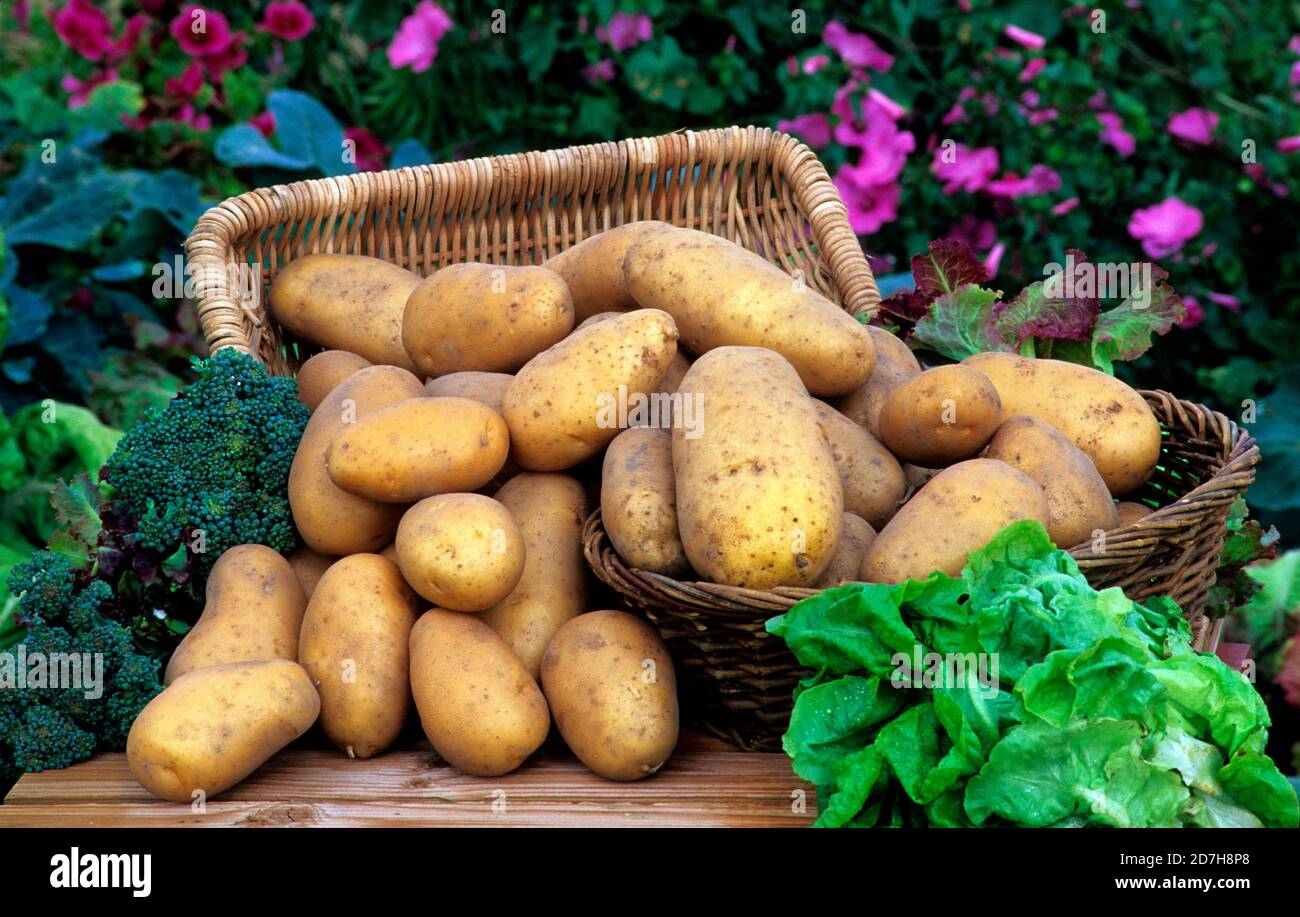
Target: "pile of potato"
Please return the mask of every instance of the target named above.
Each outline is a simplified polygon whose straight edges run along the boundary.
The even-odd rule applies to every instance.
[[[357,759],[379,754],[401,734],[412,704],[427,737],[449,764],[475,775],[513,771],[544,742],[551,725],[588,768],[610,779],[635,780],[661,768],[677,742],[678,710],[672,661],[658,635],[639,617],[592,608],[580,539],[584,520],[597,502],[612,545],[630,566],[667,575],[761,589],[782,585],[818,587],[854,580],[892,582],[962,569],[966,556],[1012,520],[1038,518],[1060,546],[1072,546],[1120,524],[1115,500],[1147,480],[1160,452],[1160,428],[1143,399],[1117,379],[1071,364],[990,353],[924,371],[899,338],[863,324],[777,266],[721,237],[644,221],[595,235],[539,266],[453,265],[423,278],[381,260],[351,255],[309,255],[287,264],[271,285],[270,308],[283,327],[324,349],[299,370],[300,397],[313,411],[290,472],[289,499],[304,545],[287,560],[260,545],[233,548],[214,566],[203,616],[172,657],[165,691],[140,715],[128,741],[129,764],[143,785],[166,799],[216,793],[236,783],[317,721],[333,744]]]

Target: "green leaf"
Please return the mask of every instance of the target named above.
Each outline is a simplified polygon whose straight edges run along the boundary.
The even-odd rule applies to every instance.
[[[1001,335],[993,322],[993,308],[998,299],[999,293],[966,283],[952,292],[941,295],[932,303],[927,314],[918,321],[913,332],[913,339],[916,345],[956,360],[961,360],[976,353],[991,351],[1006,351],[1014,349]]]
[[[895,669],[893,658],[897,652],[910,657],[917,638],[903,621],[890,587],[882,584],[853,583],[817,594],[797,604],[788,612],[767,622],[768,631],[783,638],[801,664],[810,668],[842,674],[863,670],[879,677],[889,677]]]
[[[75,476],[70,482],[60,480],[55,483],[50,498],[56,519],[63,527],[53,533],[49,541],[49,549],[66,556],[78,567],[88,564],[102,527],[99,512],[104,499],[99,486],[85,473]]]
[[[1152,345],[1152,335],[1164,335],[1187,316],[1181,298],[1162,280],[1164,272],[1154,268],[1149,286],[1149,302],[1146,288],[1127,298],[1118,306],[1099,315],[1092,336],[1092,353],[1095,366],[1112,375],[1114,362],[1133,360],[1145,353]]]
[[[218,161],[234,167],[249,166],[263,166],[295,171],[307,170],[311,165],[310,160],[282,152],[274,148],[256,128],[247,124],[239,124],[226,129],[218,138],[214,147],[214,153]]]
[[[1219,772],[1219,779],[1232,799],[1255,815],[1268,827],[1295,828],[1300,824],[1300,805],[1297,801],[1296,792],[1271,759],[1262,754],[1246,754],[1234,758]]]
[[[282,89],[269,93],[267,105],[276,120],[276,138],[287,156],[312,164],[328,177],[355,172],[355,164],[343,162],[343,131],[338,122],[325,106],[311,96],[298,91]]]

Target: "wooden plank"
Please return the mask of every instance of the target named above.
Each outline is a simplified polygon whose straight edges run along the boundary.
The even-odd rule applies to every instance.
[[[501,826],[718,826],[801,827],[816,817],[813,788],[793,775],[785,755],[744,753],[710,737],[686,731],[669,763],[655,776],[632,784],[609,782],[589,772],[570,755],[545,750],[515,773],[495,779],[469,777],[445,765],[427,746],[393,751],[367,761],[352,761],[328,750],[291,749],[280,754],[241,784],[209,803],[201,815],[188,806],[155,799],[132,779],[123,755],[102,755],[68,769],[23,776],[0,807],[0,827],[41,826]]]

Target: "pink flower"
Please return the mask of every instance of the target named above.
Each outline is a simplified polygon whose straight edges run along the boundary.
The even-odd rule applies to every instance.
[[[971,149],[958,143],[951,147],[941,147],[936,150],[931,170],[942,183],[944,192],[950,195],[958,191],[978,191],[985,187],[998,169],[999,159],[997,151],[991,147]]]
[[[1018,78],[1022,82],[1027,82],[1031,81],[1043,70],[1046,65],[1045,59],[1040,57],[1035,57],[1030,59],[1020,73]]]
[[[1004,243],[998,242],[992,248],[983,260],[983,264],[990,277],[996,276],[1006,247]]]
[[[806,75],[811,75],[816,73],[822,69],[830,63],[830,59],[827,55],[815,54],[805,59],[802,65],[802,72]]]
[[[222,50],[202,56],[200,60],[205,70],[214,82],[220,83],[225,72],[240,68],[247,62],[248,54],[244,46],[244,42],[247,36],[245,32],[240,31],[232,35],[229,41]]]
[[[204,71],[198,60],[193,60],[178,78],[166,78],[165,85],[167,94],[181,100],[188,100],[194,98],[202,88],[204,84]]]
[[[1300,55],[1300,35],[1295,35],[1290,40],[1287,47],[1290,52]]]
[[[584,66],[582,73],[585,79],[590,83],[611,82],[615,76],[614,60],[606,58]]]
[[[1300,61],[1293,63],[1288,78],[1288,84],[1293,87],[1300,86]]]
[[[1284,154],[1291,154],[1296,152],[1300,152],[1300,135],[1280,139],[1276,145],[1277,151]]]
[[[1045,45],[1045,39],[1040,35],[1029,31],[1012,24],[1008,24],[1003,31],[1009,39],[1026,48],[1032,50],[1041,50]]]
[[[1107,97],[1104,90],[1098,90],[1090,97],[1087,103],[1087,107],[1091,110],[1096,111],[1101,111],[1105,109],[1107,104]]]
[[[901,119],[906,112],[903,106],[879,90],[873,87],[869,89],[867,98],[889,117],[894,120]],[[864,115],[866,110],[864,105]]]
[[[1029,124],[1035,126],[1055,120],[1059,114],[1055,108],[1047,108],[1031,112],[1028,116],[1028,120]]]
[[[316,22],[313,14],[304,4],[295,0],[277,0],[268,4],[265,10],[262,22],[258,24],[258,29],[269,33],[280,39],[292,42],[301,40],[314,29]]]
[[[608,43],[615,51],[628,50],[653,37],[653,28],[651,18],[644,13],[636,14],[617,12],[605,27],[597,27],[596,34],[598,40]]]
[[[1227,294],[1212,292],[1207,297],[1210,301],[1235,313],[1240,312],[1241,306],[1241,302],[1237,297]]]
[[[866,34],[850,32],[839,20],[831,20],[823,30],[822,39],[826,45],[836,51],[844,62],[852,67],[864,67],[882,72],[888,71],[894,63],[894,57],[883,50]]]
[[[852,95],[858,85],[855,80],[850,80],[837,90],[833,99],[830,112],[845,121],[853,121],[856,115]]]
[[[90,61],[99,61],[113,45],[111,24],[107,14],[87,0],[69,0],[68,4],[53,15],[52,22],[55,32],[63,43]]]
[[[1072,197],[1060,202],[1052,207],[1052,214],[1056,216],[1062,216],[1074,209],[1078,205],[1080,201],[1078,197]]]
[[[249,119],[248,123],[258,130],[264,137],[269,138],[275,133],[276,127],[276,123],[274,115],[270,111],[266,111]]]
[[[94,74],[83,81],[69,75],[64,76],[61,81],[61,87],[69,93],[68,108],[79,108],[88,103],[90,95],[98,86],[113,82],[118,79],[118,72],[111,67]]]
[[[450,17],[439,5],[429,0],[421,0],[414,13],[403,19],[387,50],[387,55],[391,68],[398,69],[408,66],[415,74],[429,70],[437,56],[440,39],[453,27]]]
[[[1185,318],[1178,323],[1178,327],[1185,329],[1194,327],[1200,324],[1204,317],[1204,309],[1194,297],[1186,296],[1181,297],[1185,310]]]
[[[29,0],[16,0],[13,6],[13,16],[18,26],[20,31],[25,33],[29,31],[29,27],[30,7]]]
[[[828,116],[824,114],[816,113],[796,116],[793,120],[780,120],[776,128],[780,131],[792,134],[801,138],[811,147],[820,149],[828,145],[831,139],[831,128]]]
[[[132,53],[135,49],[140,38],[151,23],[151,18],[143,14],[134,14],[126,23],[122,36],[115,41],[107,52],[109,61],[118,61]]]
[[[225,51],[233,38],[226,17],[220,12],[193,5],[186,5],[170,23],[170,32],[186,54],[200,57],[218,54]]]
[[[956,103],[941,117],[941,123],[946,126],[966,120],[966,114],[963,106],[959,103]]]
[[[380,171],[385,169],[390,152],[388,148],[370,131],[361,127],[352,127],[344,130],[344,140],[352,142],[355,153],[355,161],[358,171]]]
[[[1100,137],[1101,141],[1114,147],[1125,159],[1135,151],[1135,139],[1132,134],[1124,130],[1121,118],[1117,113],[1103,111],[1096,114],[1096,118],[1103,128]]]
[[[897,183],[883,184],[862,184],[856,171],[845,165],[836,174],[833,181],[839,191],[848,211],[850,225],[857,234],[867,234],[876,232],[885,224],[897,220],[897,206],[901,190]]]
[[[1047,193],[1057,190],[1061,187],[1061,180],[1058,174],[1049,167],[1036,163],[1023,179],[1012,173],[1007,173],[1003,177],[988,183],[984,189],[991,195],[1010,199]]]
[[[851,122],[843,122],[835,127],[834,137],[841,145],[861,147],[861,156],[857,165],[843,167],[839,174],[847,174],[858,187],[892,183],[902,170],[908,154],[915,150],[915,137],[911,132],[898,130],[895,111],[901,114],[901,110],[889,100],[889,104],[884,104],[869,94],[862,106],[861,128]]]
[[[1206,109],[1192,108],[1185,111],[1171,115],[1167,127],[1168,133],[1190,143],[1198,145],[1207,145],[1212,142],[1215,129],[1220,117],[1215,113]]]
[[[184,124],[198,131],[208,131],[211,127],[210,115],[198,113],[192,103],[187,102],[181,106],[173,120],[177,123]]]
[[[1128,231],[1133,238],[1141,241],[1143,250],[1149,257],[1159,259],[1177,252],[1185,242],[1197,235],[1203,227],[1203,215],[1200,210],[1175,197],[1169,197],[1160,203],[1134,212],[1128,224]]]

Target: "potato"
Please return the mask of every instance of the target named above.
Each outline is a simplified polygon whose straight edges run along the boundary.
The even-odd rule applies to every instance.
[[[1047,422],[1029,416],[1015,416],[1004,421],[989,444],[984,457],[1003,462],[1025,473],[1043,488],[1047,500],[1049,515],[1047,530],[1054,544],[1064,550],[1091,540],[1095,531],[1109,531],[1118,525],[1118,516],[1107,487],[1089,458],[1076,446]]]
[[[446,609],[469,612],[486,610],[506,598],[519,582],[525,568],[525,548],[522,534],[508,510],[497,501],[479,494],[457,493],[427,498],[412,506],[403,517],[397,533],[396,546],[402,574],[419,595]]]
[[[296,258],[281,269],[270,285],[269,302],[272,317],[296,336],[324,347],[350,352],[378,365],[393,365],[412,371],[416,369],[401,343],[402,321],[407,298],[422,279],[417,275],[382,259],[346,254],[314,254]]]
[[[620,317],[627,309],[623,311],[605,311],[596,313],[587,317],[577,324],[574,329],[576,331],[594,324],[610,319]]]
[[[318,553],[306,545],[301,545],[286,556],[305,595],[306,599],[310,599],[315,588],[324,573],[339,558]]]
[[[758,255],[715,235],[688,229],[672,229],[646,235],[633,244],[623,260],[627,287],[641,307],[665,310],[676,322],[684,345],[695,354],[730,345],[765,347],[780,353],[793,365],[809,391],[816,395],[844,395],[866,383],[876,362],[872,337],[863,325],[825,297]]]
[[[425,384],[424,391],[425,396],[467,398],[483,404],[499,414],[503,412],[504,393],[515,376],[506,373],[466,371],[452,373],[430,380]]]
[[[921,367],[911,350],[901,339],[884,329],[874,326],[866,326],[875,346],[876,358],[875,365],[867,382],[832,405],[879,440],[880,434],[878,419],[885,400],[894,387],[921,372]]]
[[[827,437],[842,486],[845,510],[861,517],[873,526],[883,526],[896,511],[906,493],[907,483],[901,465],[887,449],[864,429],[825,403],[814,400],[820,423]]]
[[[248,544],[233,547],[224,552],[213,566],[206,585],[204,609],[198,621],[173,652],[165,671],[164,684],[170,684],[182,676],[197,669],[235,662],[275,659],[297,660],[300,627],[307,601],[304,591],[290,563],[275,550],[262,545]]]
[[[543,266],[555,271],[563,277],[572,295],[576,318],[581,321],[602,311],[629,311],[639,307],[628,291],[623,274],[623,261],[629,247],[644,235],[672,228],[669,224],[657,221],[638,221],[605,230],[584,240],[543,262]]]
[[[666,372],[654,390],[658,393],[670,395],[676,392],[681,380],[692,363],[684,352],[679,348],[670,362]],[[624,313],[618,312],[602,312],[591,316],[576,327],[575,331],[606,320],[621,317]]]
[[[502,468],[509,452],[509,434],[502,416],[475,400],[451,397],[417,397],[388,406],[344,428],[326,450],[329,479],[342,490],[371,500],[390,503],[409,503],[436,494],[476,490],[491,480]]]
[[[455,768],[476,776],[499,776],[515,769],[542,744],[549,732],[550,719],[546,701],[536,682],[509,648],[479,617],[435,608],[421,616],[410,634],[410,661],[411,685],[424,732],[439,755]]]
[[[580,483],[567,475],[523,473],[507,482],[497,493],[495,499],[508,509],[523,535],[525,564],[520,581],[506,598],[479,616],[506,642],[534,678],[539,673],[542,656],[551,638],[563,623],[587,609],[588,569],[582,552],[581,531],[588,512],[586,492]]]
[[[1123,382],[1097,370],[1064,361],[1026,358],[1006,353],[981,353],[967,358],[963,363],[984,373],[996,387],[1003,404],[1004,416],[1027,415],[1049,422],[1089,456],[1114,497],[1133,492],[1150,477],[1160,456],[1161,438],[1160,425],[1143,397]]]
[[[678,740],[679,714],[675,675],[669,651],[657,632],[643,620],[623,611],[603,610],[580,615],[565,624],[550,643],[542,663],[542,687],[557,728],[569,748],[593,772],[612,781],[634,781],[656,773],[669,758]]]
[[[1144,504],[1128,501],[1121,501],[1116,504],[1117,518],[1115,527],[1127,527],[1134,524],[1154,512],[1152,508]]]
[[[513,373],[539,353],[564,338],[574,327],[574,311],[569,291],[561,276],[544,267],[496,265],[470,262],[443,267],[421,282],[412,292],[406,304],[402,327],[402,342],[419,371],[431,377],[468,370]]]
[[[703,398],[703,423],[694,436],[685,426],[674,427],[672,446],[680,533],[688,559],[696,571],[714,582],[763,589],[778,585],[808,586],[817,581],[833,557],[843,524],[843,490],[831,450],[815,406],[790,363],[774,351],[755,347],[721,347],[703,355],[691,367],[678,390],[686,398]]]
[[[326,459],[327,449],[335,438],[353,423],[384,407],[419,395],[422,389],[420,380],[405,370],[390,366],[374,366],[355,373],[331,391],[309,420],[291,466],[288,487],[288,496],[294,520],[300,534],[309,547],[322,554],[335,555],[377,551],[392,540],[403,510],[402,506],[377,502],[343,491],[331,480]]]
[[[898,583],[911,578],[924,579],[936,570],[951,576],[959,576],[969,553],[983,547],[1002,527],[1022,519],[1036,519],[1046,527],[1049,518],[1047,500],[1041,487],[1028,476],[997,460],[973,459],[946,468],[915,494],[877,535],[868,550],[862,570],[865,582]]]
[[[307,672],[294,661],[278,659],[232,663],[196,670],[182,676],[146,705],[131,727],[126,744],[126,758],[131,773],[144,788],[161,799],[184,803],[210,798],[239,783],[282,748],[306,732],[317,719],[321,702]]]
[[[338,560],[322,579],[307,608],[302,624],[298,660],[315,682],[320,698],[320,722],[327,737],[350,757],[368,758],[386,749],[401,733],[410,705],[408,637],[416,618],[410,589],[394,564],[376,554],[355,554]]]
[[[814,586],[818,588],[830,588],[848,582],[861,581],[861,571],[867,550],[876,536],[876,530],[860,517],[847,511],[844,515],[844,525],[838,545],[830,563]]]
[[[297,377],[299,399],[313,412],[333,388],[354,373],[372,365],[368,360],[350,352],[338,350],[327,350],[316,354],[304,362],[298,370]]]
[[[603,525],[613,547],[627,564],[633,567],[672,576],[688,573],[689,565],[678,529],[671,432],[663,429],[636,427],[625,430],[614,439],[605,453],[602,472],[601,509]]]
[[[510,433],[513,459],[522,467],[534,471],[563,471],[599,453],[618,433],[624,424],[619,407],[635,408],[634,402],[646,402],[666,373],[676,351],[677,332],[671,317],[659,310],[639,310],[585,328],[531,360],[518,374],[505,393],[504,414]]]
[[[887,396],[879,417],[881,440],[900,460],[930,468],[944,467],[979,454],[997,430],[1002,418],[1002,405],[997,391],[989,380],[978,372],[958,364],[933,368],[898,384]]]

